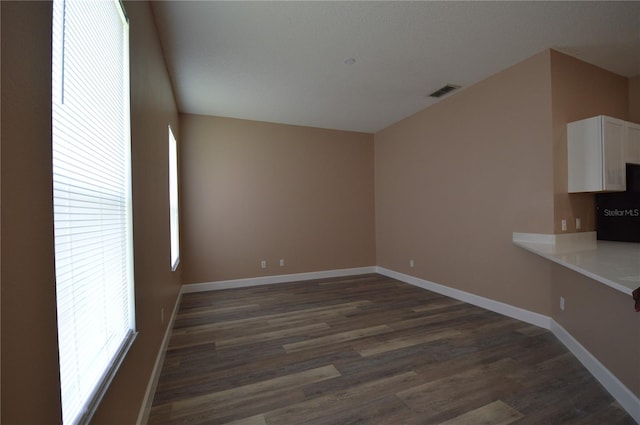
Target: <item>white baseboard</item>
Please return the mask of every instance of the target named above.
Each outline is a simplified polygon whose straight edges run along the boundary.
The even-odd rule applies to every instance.
[[[583,365],[607,390],[629,414],[634,420],[640,424],[640,399],[633,393],[614,375],[583,346],[566,330],[558,323],[553,320],[551,322],[551,331],[571,352]]]
[[[376,273],[492,311],[551,331],[605,388],[629,414],[636,421],[640,424],[640,399],[634,394],[567,331],[550,317],[453,288],[377,266],[261,277],[183,285],[178,298],[153,370],[152,378],[149,383],[137,425],[145,425],[149,415],[162,364],[179,304],[183,293],[199,292],[288,282]]]
[[[183,292],[181,288],[175,303],[171,317],[168,324],[160,347],[156,359],[148,385],[145,394],[142,405],[136,424],[139,425],[145,425],[147,424],[155,393],[164,361],[165,356],[175,321],[182,297]]]
[[[506,316],[550,330],[605,388],[627,412],[632,418],[640,424],[640,399],[633,393],[612,373],[568,332],[550,317],[516,307],[432,282],[408,275],[383,268],[377,267],[377,273],[399,280],[403,282],[469,303]]]
[[[507,304],[449,287],[381,267],[376,267],[377,273],[399,280],[403,282],[447,296],[467,303],[472,304],[497,313],[549,330],[551,327],[551,318],[547,316]]]
[[[183,293],[188,293],[228,289],[254,286],[281,283],[337,277],[356,275],[363,274],[376,273],[376,266],[322,271],[303,273],[268,276],[252,278],[207,282],[183,285],[182,290]]]

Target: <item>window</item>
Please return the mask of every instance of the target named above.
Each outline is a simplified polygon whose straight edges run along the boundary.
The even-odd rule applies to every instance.
[[[63,424],[87,423],[135,337],[133,282],[133,255],[130,152],[128,21],[119,1],[92,1],[54,0],[53,13],[52,78],[52,129],[55,254],[59,352]]]
[[[177,143],[170,126],[168,127],[169,138],[169,190],[170,212],[170,231],[171,259],[170,259],[172,270],[175,271],[180,261],[179,250],[179,218],[178,195],[178,174],[177,151]]]

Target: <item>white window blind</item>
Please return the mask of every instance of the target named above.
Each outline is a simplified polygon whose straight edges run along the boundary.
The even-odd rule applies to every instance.
[[[168,129],[169,137],[169,189],[170,211],[170,230],[171,264],[172,270],[176,270],[180,260],[179,245],[179,218],[178,195],[178,174],[177,143],[170,125]]]
[[[95,1],[54,0],[52,62],[52,127],[55,254],[59,350],[63,424],[72,424],[88,422],[135,336],[133,285],[130,149],[128,23],[121,4],[117,1]]]

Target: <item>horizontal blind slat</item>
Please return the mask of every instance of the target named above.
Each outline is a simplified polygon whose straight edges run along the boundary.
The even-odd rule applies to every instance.
[[[52,128],[54,219],[61,389],[63,409],[63,422],[67,424],[86,419],[86,411],[111,371],[133,331],[131,210],[129,134],[128,30],[118,1],[93,1],[55,0],[52,44]]]

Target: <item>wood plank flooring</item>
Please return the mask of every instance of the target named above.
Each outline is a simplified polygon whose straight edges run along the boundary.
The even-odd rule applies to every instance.
[[[361,276],[244,288],[184,295],[169,344],[148,423],[152,425],[183,424],[282,425],[369,424],[410,425],[437,424],[445,425],[604,424],[610,425],[635,423],[576,359],[548,331],[382,276]]]

